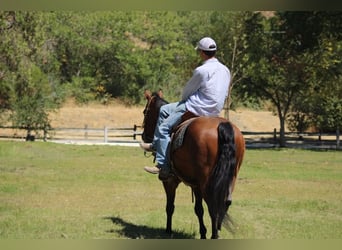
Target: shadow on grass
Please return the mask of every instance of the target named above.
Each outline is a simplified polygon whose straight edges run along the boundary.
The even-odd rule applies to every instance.
[[[175,231],[171,235],[167,233],[164,228],[154,228],[142,225],[136,225],[132,223],[126,221],[121,218],[112,216],[114,217],[104,217],[104,219],[113,221],[112,222],[116,225],[121,227],[121,229],[111,229],[106,231],[109,233],[116,233],[121,235],[127,238],[134,239],[194,239],[196,235],[183,232],[179,232]]]

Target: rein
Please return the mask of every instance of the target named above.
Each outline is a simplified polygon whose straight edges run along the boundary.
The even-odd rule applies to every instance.
[[[144,156],[147,158],[149,158],[154,155],[152,151],[150,154],[149,156],[148,153],[149,152],[144,151]]]
[[[144,151],[144,156],[147,158],[149,158],[153,156],[154,158],[153,159],[153,163],[155,163],[156,158],[156,154],[153,152],[152,151],[149,155],[148,152]]]

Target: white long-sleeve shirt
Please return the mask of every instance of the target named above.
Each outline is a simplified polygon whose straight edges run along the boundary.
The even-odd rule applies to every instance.
[[[218,116],[223,108],[225,100],[228,95],[229,86],[230,82],[230,73],[229,69],[215,58],[212,58],[207,60],[200,66],[195,69],[191,78],[184,87],[182,95],[182,101],[185,101],[186,108],[193,113],[200,116]]]

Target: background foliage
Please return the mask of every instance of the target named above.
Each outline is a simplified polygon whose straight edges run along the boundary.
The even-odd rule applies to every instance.
[[[142,91],[146,88],[155,90],[162,88],[169,101],[175,101],[179,99],[183,87],[200,61],[194,50],[197,41],[204,36],[211,36],[216,40],[219,48],[217,57],[230,68],[232,77],[230,95],[225,106],[227,117],[229,108],[245,105],[257,108],[264,99],[271,103],[279,117],[281,134],[287,121],[291,129],[301,131],[313,126],[325,130],[340,130],[342,117],[341,60],[342,12],[254,12],[238,11],[234,12],[220,11],[107,11],[56,11],[52,12],[36,11],[0,11],[0,108],[1,112],[11,112],[13,125],[30,128],[49,126],[48,112],[57,108],[66,98],[71,96],[82,103],[96,99],[106,104],[111,97],[124,99],[128,103],[142,103]]]

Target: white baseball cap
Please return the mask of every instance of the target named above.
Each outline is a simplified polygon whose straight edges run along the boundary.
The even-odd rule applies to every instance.
[[[208,37],[205,37],[200,40],[195,48],[196,50],[211,51],[216,51],[217,49],[216,43],[215,42],[212,38]]]

